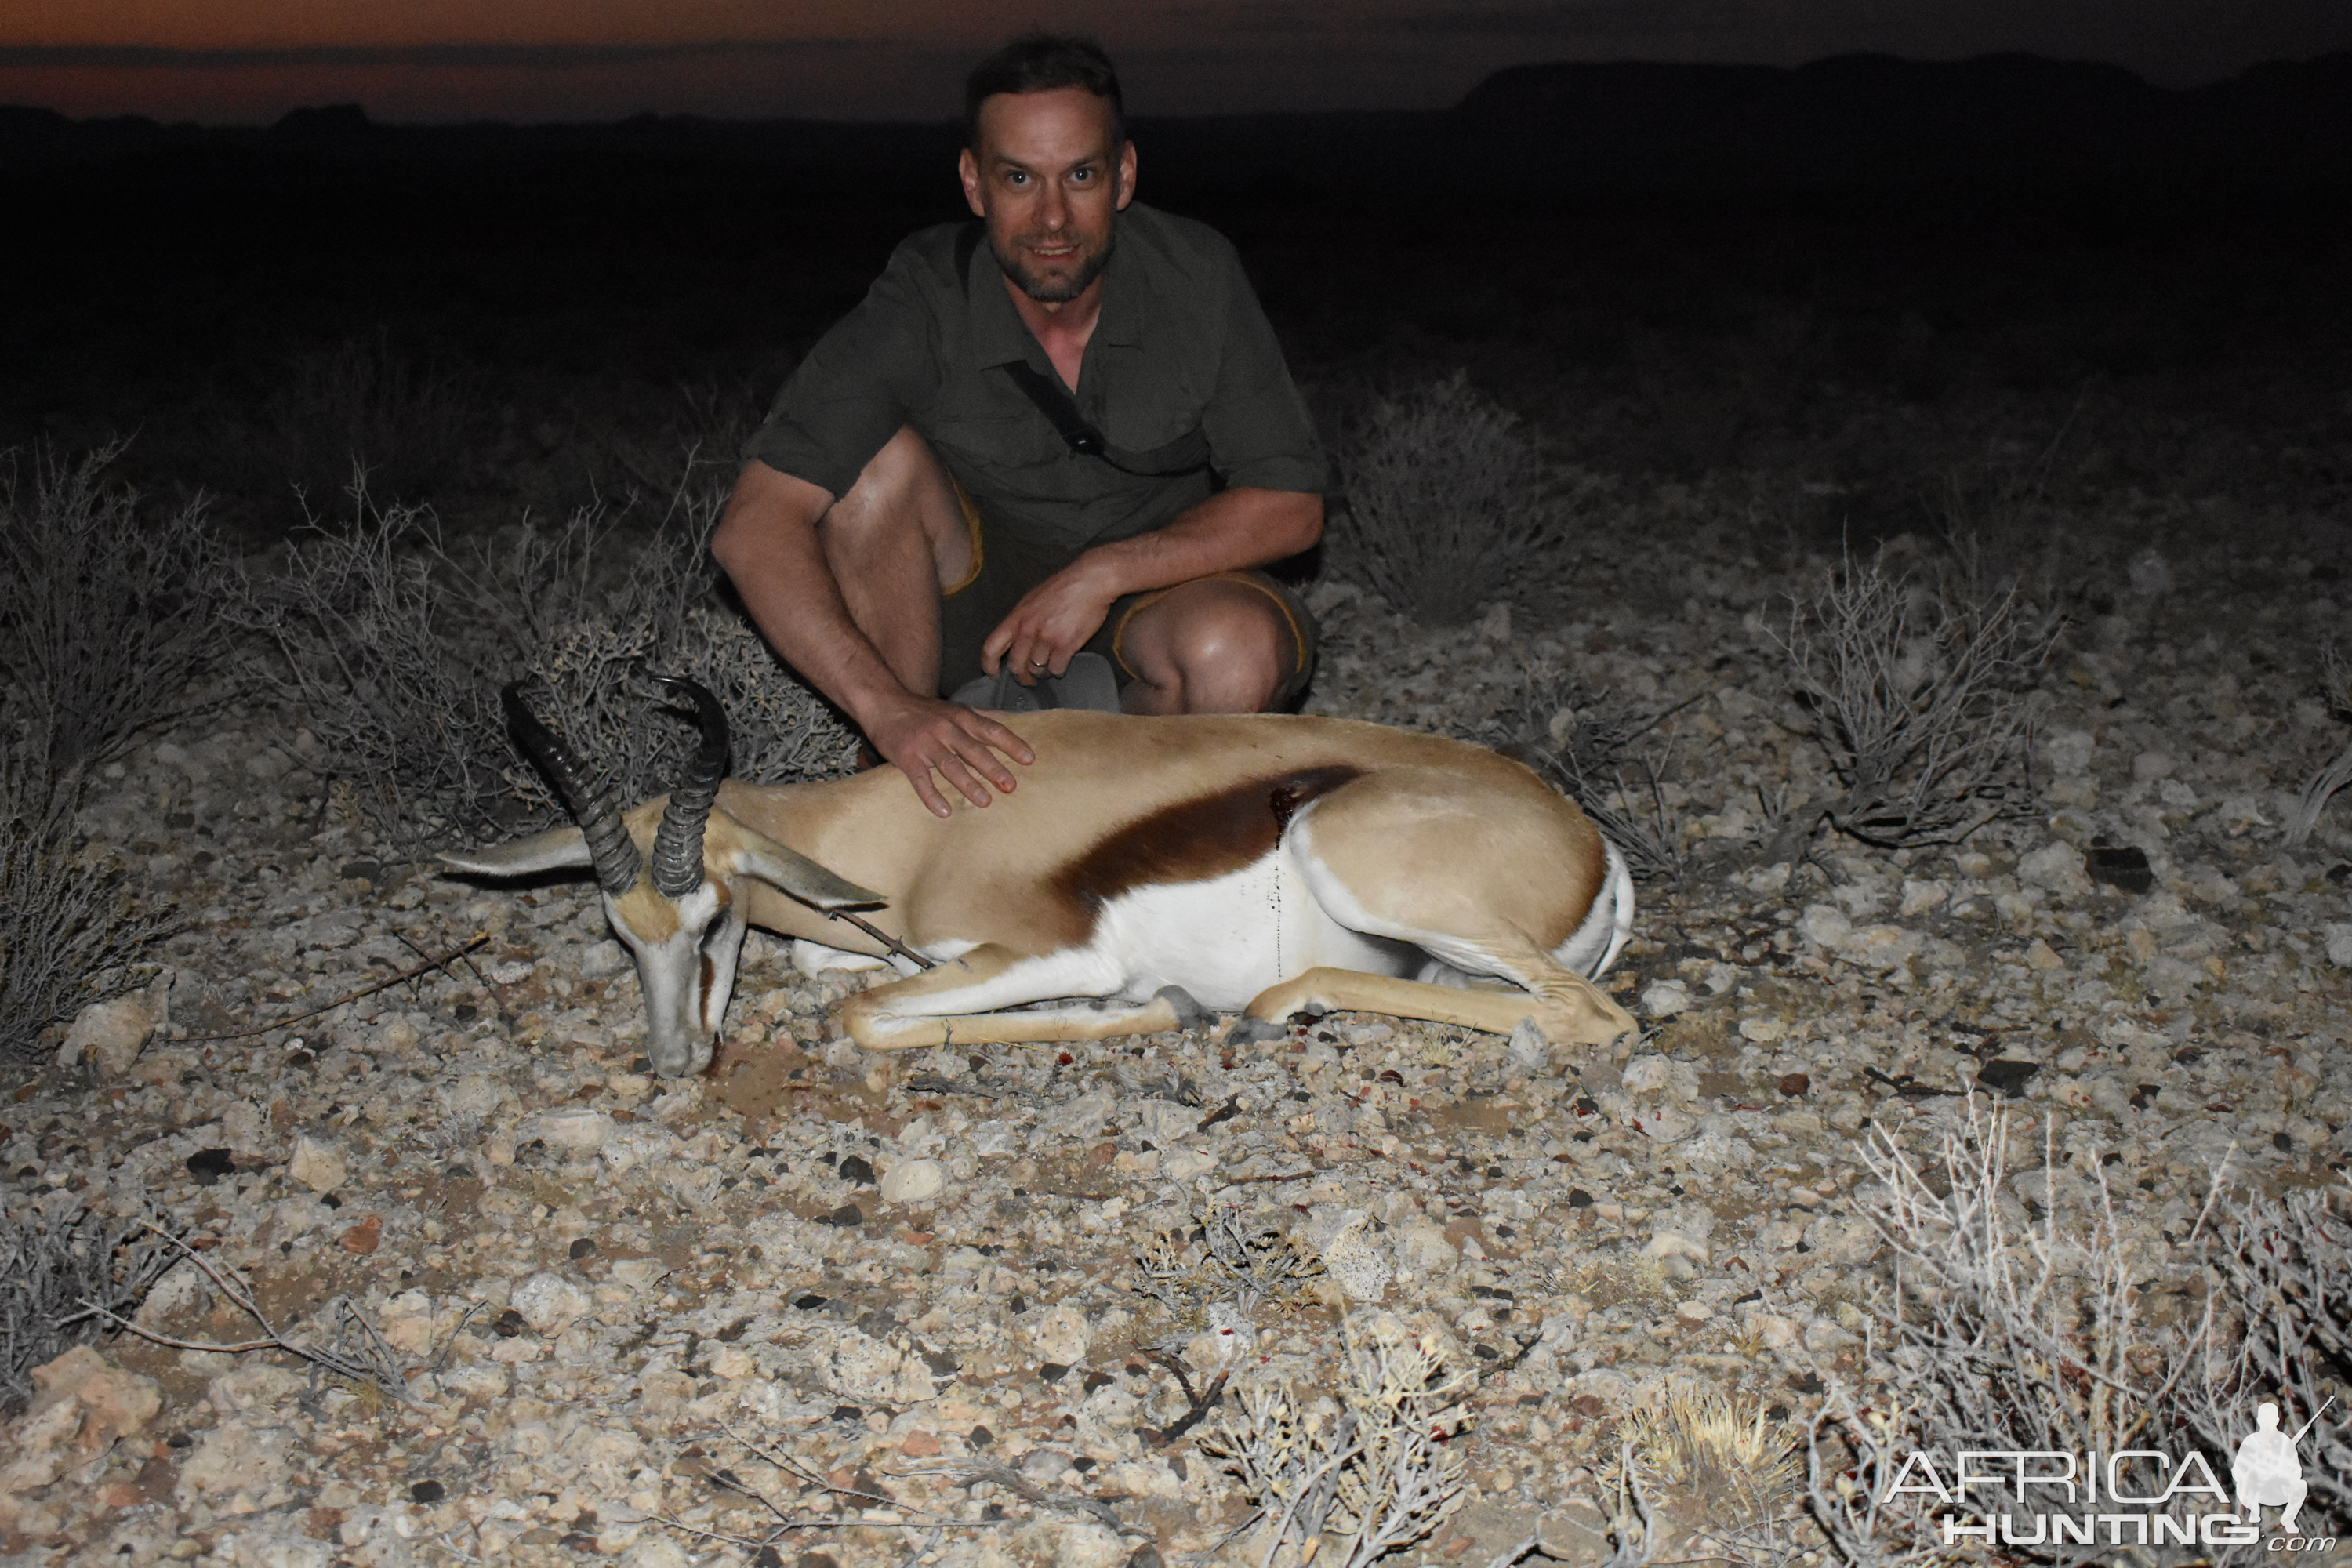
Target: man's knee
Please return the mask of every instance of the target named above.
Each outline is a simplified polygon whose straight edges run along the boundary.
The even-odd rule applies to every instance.
[[[1142,613],[1152,619],[1129,634],[1126,649],[1139,676],[1157,685],[1173,685],[1182,692],[1189,710],[1259,710],[1267,706],[1291,676],[1297,656],[1294,637],[1278,606],[1264,593],[1235,583],[1195,583],[1174,591]]]
[[[877,552],[923,544],[945,575],[961,570],[969,561],[970,544],[950,480],[926,442],[911,426],[902,426],[867,463],[854,484],[824,515],[818,527],[837,566],[875,556]]]

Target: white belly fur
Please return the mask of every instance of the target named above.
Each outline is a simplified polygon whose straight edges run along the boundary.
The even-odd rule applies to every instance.
[[[1141,888],[1112,900],[1100,913],[1091,948],[1128,979],[1117,995],[1139,1003],[1166,985],[1178,985],[1213,1011],[1237,1011],[1272,984],[1323,965],[1388,974],[1408,973],[1418,956],[1338,923],[1314,898],[1286,842],[1247,868],[1206,881]]]

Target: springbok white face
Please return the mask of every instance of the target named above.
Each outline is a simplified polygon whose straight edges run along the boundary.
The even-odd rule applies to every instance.
[[[647,1057],[664,1077],[683,1077],[701,1073],[710,1062],[732,993],[746,928],[730,887],[707,879],[690,892],[669,902],[667,934],[646,937],[610,895],[603,901],[615,934],[634,955],[647,1019]]]
[[[816,909],[843,909],[878,904],[881,899],[713,809],[729,748],[725,716],[715,697],[692,681],[668,678],[661,682],[692,700],[703,741],[679,784],[666,801],[650,802],[625,816],[563,742],[531,715],[511,684],[503,693],[509,716],[526,750],[555,783],[581,825],[471,854],[439,856],[449,869],[479,876],[517,877],[562,869],[593,870],[609,923],[635,959],[646,1014],[648,1059],[663,1077],[688,1077],[707,1069],[731,996],[745,933],[748,882],[757,879]]]

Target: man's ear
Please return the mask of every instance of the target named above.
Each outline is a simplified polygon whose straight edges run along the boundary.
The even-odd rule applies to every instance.
[[[982,198],[980,172],[975,153],[968,146],[959,153],[959,176],[970,209],[974,216],[985,217],[985,208]]]
[[[1118,176],[1118,187],[1117,210],[1124,211],[1134,197],[1137,179],[1137,157],[1135,145],[1131,140],[1122,142],[1117,160]]]

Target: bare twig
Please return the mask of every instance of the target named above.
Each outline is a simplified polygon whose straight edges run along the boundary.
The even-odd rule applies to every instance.
[[[150,1224],[144,1226],[206,1274],[231,1303],[260,1326],[265,1338],[226,1345],[184,1340],[152,1331],[92,1302],[90,1310],[116,1326],[153,1342],[184,1350],[232,1354],[272,1348],[298,1357],[315,1368],[355,1384],[369,1385],[411,1409],[428,1410],[432,1407],[412,1396],[394,1353],[348,1297],[335,1297],[322,1311],[336,1321],[333,1344],[307,1343],[291,1340],[271,1323],[246,1285],[216,1266],[182,1238]]]
[[[425,962],[352,992],[334,1001],[300,1014],[236,1032],[182,1037],[182,1042],[207,1042],[255,1037],[301,1023],[435,970],[446,970],[447,966],[488,942],[490,932],[481,931],[461,945],[436,956],[428,956]]]

